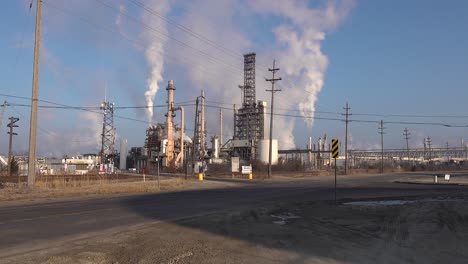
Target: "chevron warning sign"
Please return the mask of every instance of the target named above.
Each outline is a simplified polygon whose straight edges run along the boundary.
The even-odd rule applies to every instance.
[[[332,139],[332,148],[331,153],[332,151],[332,157],[336,159],[337,157],[338,159],[339,153],[338,140],[336,139]]]

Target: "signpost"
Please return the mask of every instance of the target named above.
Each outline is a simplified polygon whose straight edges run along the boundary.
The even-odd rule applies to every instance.
[[[156,158],[157,166],[157,178],[158,186],[158,190],[160,190],[160,171],[159,164],[159,160],[160,159]]]
[[[244,175],[248,175],[249,180],[252,180],[253,179],[252,170],[252,166],[250,165],[248,166],[242,166],[241,174],[242,173]]]
[[[332,149],[331,153],[333,158],[334,158],[335,164],[335,166],[334,191],[335,204],[337,204],[337,163],[336,161],[339,155],[339,147],[338,140],[336,139],[332,139]]]
[[[250,166],[242,166],[242,174],[248,174],[252,173],[252,167]]]

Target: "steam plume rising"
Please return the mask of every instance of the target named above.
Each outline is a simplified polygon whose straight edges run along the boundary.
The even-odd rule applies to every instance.
[[[150,67],[150,74],[147,80],[148,89],[144,94],[146,99],[147,109],[146,109],[148,120],[151,125],[153,122],[153,116],[154,112],[153,108],[154,104],[154,98],[159,89],[159,83],[163,80],[164,62],[164,47],[167,40],[166,38],[156,34],[150,29],[146,29],[143,33],[144,38],[147,43],[145,50],[145,57],[149,67]],[[160,31],[167,35],[167,26],[165,21],[156,16],[145,12],[143,15],[143,21],[153,29]],[[169,4],[167,0],[149,0],[145,1],[145,5],[158,12],[164,15],[169,11]]]
[[[260,0],[254,4],[258,12],[264,12],[273,14],[287,19],[288,22],[277,26],[273,31],[281,50],[278,60],[285,76],[284,86],[290,88],[290,86],[298,87],[300,88],[292,88],[287,96],[289,99],[294,98],[294,102],[299,102],[299,108],[304,116],[313,116],[319,92],[323,89],[325,75],[329,62],[327,57],[322,52],[321,47],[322,43],[326,36],[326,32],[334,29],[347,15],[355,3],[349,0],[337,1],[330,1],[324,6],[312,8],[309,3],[302,1],[277,1],[272,4],[270,1]],[[313,126],[313,119],[306,119],[307,125]]]

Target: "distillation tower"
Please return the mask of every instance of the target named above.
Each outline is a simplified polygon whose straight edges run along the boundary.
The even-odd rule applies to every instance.
[[[234,136],[232,143],[233,154],[238,156],[242,159],[248,161],[256,160],[258,153],[257,149],[259,141],[265,139],[266,111],[266,102],[262,101],[256,101],[255,73],[256,53],[249,53],[244,55],[244,84],[238,87],[241,89],[242,105],[238,110],[234,110]]]

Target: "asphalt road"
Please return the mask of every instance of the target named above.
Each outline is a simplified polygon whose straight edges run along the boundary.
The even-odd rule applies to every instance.
[[[210,213],[271,203],[296,201],[329,200],[333,199],[333,177],[317,177],[309,179],[281,179],[245,184],[235,187],[205,190],[154,194],[147,194],[94,199],[79,199],[72,201],[51,202],[12,206],[7,203],[0,205],[0,259],[32,251],[58,246],[62,243],[77,239],[85,239],[100,234],[125,230],[160,221],[168,221],[175,222],[181,219]],[[339,176],[338,181],[338,199],[343,200],[362,198],[420,195],[426,194],[468,192],[468,188],[463,186],[408,185],[391,183],[402,175],[380,175],[378,176]]]

